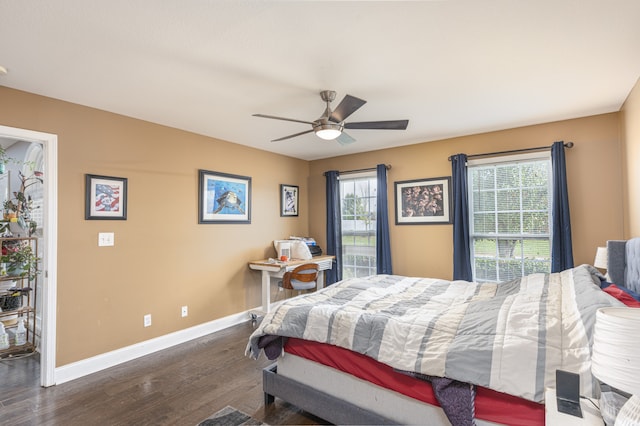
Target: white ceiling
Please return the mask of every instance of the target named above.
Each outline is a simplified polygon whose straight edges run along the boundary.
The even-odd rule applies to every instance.
[[[0,65],[8,69],[8,74],[0,77],[1,85],[77,103],[281,154],[309,160],[540,123],[618,111],[640,74],[640,0],[459,0],[405,1],[146,0],[0,0]],[[324,141],[311,134],[275,143],[273,139],[309,129],[305,124],[251,117],[254,112],[311,121],[321,116],[324,106],[318,94],[323,88],[338,91],[336,104],[347,93],[369,101],[346,121],[410,120],[408,130],[348,130],[357,142],[344,147],[333,141]]]

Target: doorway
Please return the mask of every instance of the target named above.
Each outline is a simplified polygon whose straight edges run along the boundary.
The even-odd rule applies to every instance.
[[[42,162],[44,167],[45,175],[43,186],[42,224],[42,273],[40,278],[41,286],[41,316],[42,320],[40,342],[40,386],[51,386],[56,384],[55,377],[56,310],[57,278],[57,178],[58,174],[57,163],[57,135],[0,125],[0,139],[10,141],[21,141],[42,144]]]

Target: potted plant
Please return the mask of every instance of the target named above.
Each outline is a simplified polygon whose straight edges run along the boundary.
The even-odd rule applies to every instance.
[[[30,280],[36,277],[39,273],[38,265],[40,260],[29,242],[24,240],[16,240],[14,241],[4,241],[1,250],[0,262],[3,267],[1,272],[9,276],[25,278]]]
[[[43,172],[35,171],[31,176],[25,176],[20,170],[19,177],[21,184],[19,190],[13,192],[13,198],[5,200],[3,204],[4,212],[4,220],[12,222],[17,222],[26,232],[28,236],[32,236],[36,230],[37,224],[33,218],[33,210],[39,207],[34,207],[32,197],[25,194],[27,189],[33,185],[43,183]],[[7,227],[5,226],[0,231],[5,232]]]

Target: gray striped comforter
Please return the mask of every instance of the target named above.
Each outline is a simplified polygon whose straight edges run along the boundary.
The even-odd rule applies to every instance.
[[[247,354],[256,358],[261,354],[257,343],[262,335],[275,335],[301,338],[340,346],[369,356],[396,369],[449,378],[482,386],[538,402],[544,401],[544,387],[555,387],[555,369],[563,369],[581,374],[582,395],[592,395],[592,377],[590,371],[590,345],[596,310],[601,307],[622,305],[599,288],[598,272],[592,266],[585,265],[559,273],[531,275],[514,281],[496,284],[383,275],[344,280],[317,292],[287,300],[264,318],[249,340]]]

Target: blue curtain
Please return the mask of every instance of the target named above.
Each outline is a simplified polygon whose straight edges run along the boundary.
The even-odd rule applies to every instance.
[[[452,169],[452,185],[453,207],[453,279],[471,281],[472,279],[472,271],[470,255],[469,217],[468,198],[467,168],[466,163],[468,157],[464,154],[458,154],[451,157]]]
[[[325,173],[326,179],[326,217],[327,241],[326,254],[335,256],[335,260],[331,269],[326,271],[326,285],[332,284],[342,279],[342,257],[341,234],[340,194],[339,187],[339,171],[329,171]]]
[[[558,272],[574,267],[572,248],[571,228],[567,185],[564,143],[560,141],[553,144],[551,150],[552,171],[553,177],[552,206],[552,225],[551,272]]]
[[[376,216],[377,220],[376,229],[376,248],[377,270],[377,274],[392,274],[392,268],[390,242],[389,231],[387,185],[387,169],[385,164],[380,164],[376,166],[377,176],[377,209]]]

